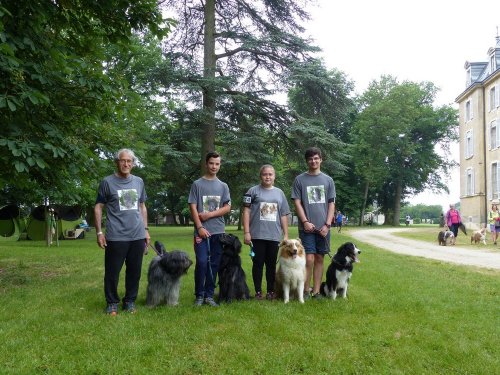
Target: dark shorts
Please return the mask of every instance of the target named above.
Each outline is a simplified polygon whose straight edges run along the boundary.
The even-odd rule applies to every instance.
[[[317,254],[322,255],[326,254],[330,252],[330,246],[329,248],[330,240],[330,230],[325,238],[317,233],[310,233],[300,230],[299,233],[299,237],[301,240],[307,255],[308,254]]]

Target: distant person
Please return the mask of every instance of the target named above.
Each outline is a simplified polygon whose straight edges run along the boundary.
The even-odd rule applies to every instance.
[[[344,217],[341,212],[340,209],[337,213],[336,218],[336,224],[338,232],[339,234],[341,231],[344,219]]]
[[[410,215],[406,215],[405,222],[406,226],[409,226],[410,224],[411,219]]]
[[[132,150],[126,149],[120,149],[115,156],[116,172],[104,178],[99,185],[94,212],[98,246],[105,250],[104,291],[107,304],[106,313],[115,316],[118,312],[118,305],[120,301],[118,290],[119,275],[124,263],[126,267],[125,282],[125,295],[123,299],[123,310],[130,313],[136,313],[135,301],[138,293],[142,267],[143,254],[150,241],[150,237],[147,225],[146,193],[143,180],[139,177],[132,175],[131,172],[136,163],[136,158]],[[103,209],[106,209],[106,229],[104,234],[101,228]]]
[[[444,227],[445,225],[445,220],[444,215],[442,212],[440,215],[439,223],[439,227]]]
[[[221,166],[221,156],[216,152],[209,152],[206,156],[206,173],[192,184],[188,200],[191,215],[195,225],[194,238],[194,248],[196,260],[194,276],[195,280],[195,306],[200,306],[204,304],[214,307],[218,306],[214,299],[214,292],[216,284],[216,278],[222,253],[222,247],[219,239],[225,231],[224,215],[229,214],[231,202],[229,189],[227,184],[218,179],[217,175]]]
[[[248,245],[252,244],[254,253],[252,270],[252,274],[255,290],[255,297],[258,301],[263,299],[262,288],[262,283],[264,264],[266,269],[266,300],[272,300],[276,299],[274,288],[279,242],[283,239],[288,240],[288,217],[290,210],[286,197],[281,189],[274,187],[275,175],[274,167],[270,165],[263,165],[260,169],[260,184],[250,188],[244,196],[243,222],[244,234],[244,242]]]
[[[336,193],[334,181],[331,177],[321,172],[322,154],[320,148],[313,147],[306,149],[305,156],[308,170],[295,178],[291,197],[294,201],[297,215],[299,219],[299,235],[306,252],[306,278],[304,294],[304,298],[310,298],[310,286],[311,276],[313,279],[313,298],[321,299],[320,286],[322,281],[324,264],[324,255],[329,253],[330,235],[330,230],[335,211],[335,203]]]
[[[493,202],[492,203],[491,209],[489,212],[489,223],[492,240],[495,245],[497,244],[498,234],[500,231],[500,213],[498,209],[498,206],[495,201]]]
[[[454,204],[450,204],[449,209],[446,214],[446,222],[449,228],[453,233],[454,237],[451,242],[451,246],[456,244],[456,239],[458,235],[458,230],[462,222],[460,214],[458,210],[456,210]]]

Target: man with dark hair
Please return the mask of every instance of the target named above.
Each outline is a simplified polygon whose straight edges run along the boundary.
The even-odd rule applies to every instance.
[[[125,262],[126,266],[125,286],[126,290],[123,300],[123,309],[128,312],[135,313],[135,302],[138,292],[142,266],[143,253],[150,240],[147,224],[147,210],[145,206],[146,194],[143,180],[139,177],[132,175],[131,171],[136,163],[136,158],[132,150],[122,149],[115,155],[116,172],[102,180],[99,186],[94,212],[98,246],[105,249],[105,265],[104,288],[107,305],[106,312],[114,317],[118,312],[118,306],[120,299],[117,291],[120,272]],[[101,231],[102,214],[105,207],[106,211],[106,235]]]
[[[221,163],[221,156],[215,152],[209,152],[206,156],[206,173],[192,184],[188,200],[191,215],[195,225],[194,240],[194,247],[196,259],[195,270],[195,306],[200,306],[204,304],[214,307],[218,306],[213,297],[216,283],[216,279],[222,252],[220,237],[225,231],[224,215],[229,213],[231,203],[228,185],[217,178]]]
[[[320,290],[323,274],[324,255],[329,252],[330,234],[330,228],[334,216],[336,192],[333,179],[320,171],[322,156],[320,148],[313,147],[306,149],[305,158],[309,170],[301,174],[295,178],[291,196],[294,201],[297,215],[299,219],[299,235],[306,252],[306,277],[304,297],[309,298],[311,275],[313,279],[313,298],[321,298]]]

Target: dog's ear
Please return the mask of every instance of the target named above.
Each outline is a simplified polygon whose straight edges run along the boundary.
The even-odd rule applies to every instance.
[[[233,245],[237,253],[240,253],[241,251],[242,245],[238,237],[236,236],[234,236],[234,240]]]
[[[155,248],[157,251],[159,255],[163,255],[163,254],[167,253],[166,249],[162,242],[158,241],[155,241]]]

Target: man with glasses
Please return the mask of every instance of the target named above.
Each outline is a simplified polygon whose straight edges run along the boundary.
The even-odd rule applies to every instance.
[[[94,212],[98,246],[105,250],[105,263],[104,290],[107,303],[106,313],[115,316],[118,312],[118,305],[120,301],[118,290],[119,275],[124,263],[126,264],[125,287],[125,295],[122,301],[124,311],[131,313],[136,313],[135,301],[138,293],[141,274],[143,254],[150,241],[150,237],[147,225],[147,210],[145,204],[146,194],[143,180],[139,177],[132,175],[131,171],[136,163],[136,158],[134,152],[128,149],[120,149],[115,156],[116,169],[115,173],[104,178],[99,185]],[[106,212],[106,234],[103,233],[101,228],[103,208]]]
[[[312,147],[306,150],[305,154],[308,170],[296,177],[293,185],[291,197],[294,201],[297,215],[299,219],[299,235],[306,252],[306,276],[304,298],[310,298],[310,281],[312,275],[313,281],[313,298],[321,298],[320,290],[323,274],[324,255],[329,252],[330,234],[330,228],[334,216],[336,192],[333,179],[320,171],[322,156],[320,148]]]

